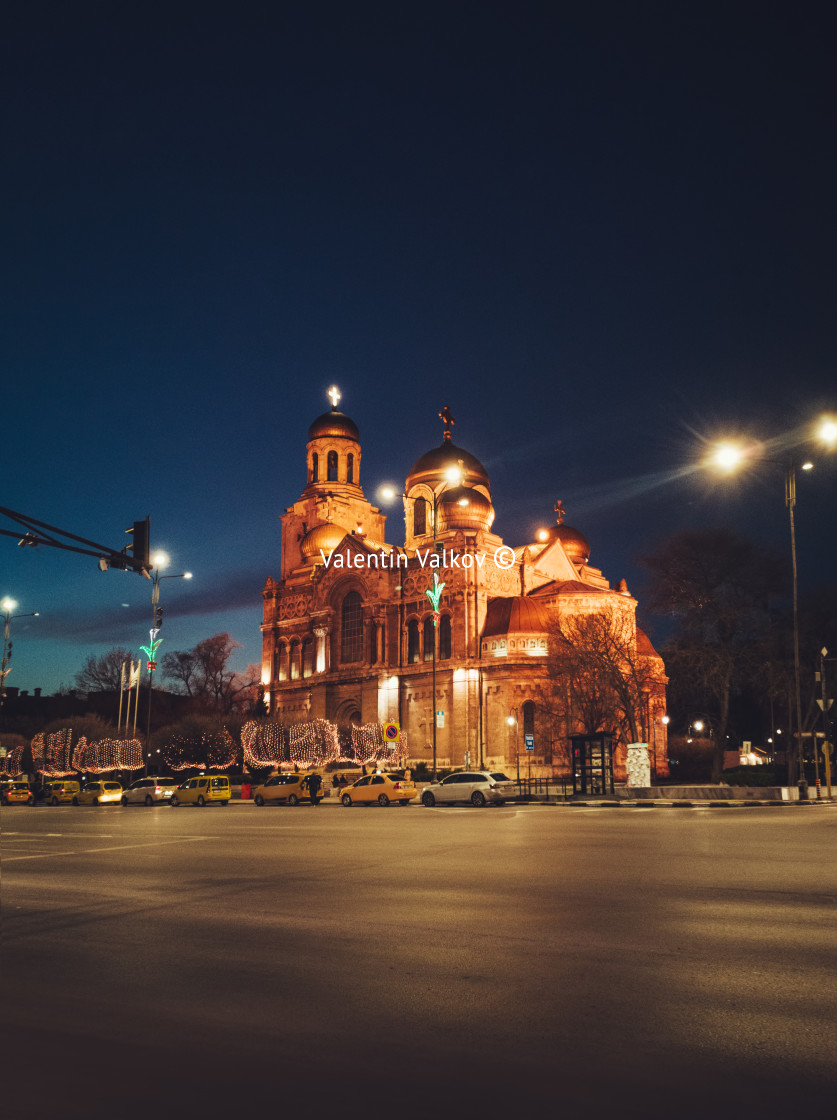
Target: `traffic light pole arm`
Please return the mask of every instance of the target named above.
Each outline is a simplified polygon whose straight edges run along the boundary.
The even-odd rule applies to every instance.
[[[26,530],[22,538],[20,532],[0,528],[0,535],[18,538],[21,545],[48,546],[108,560],[109,565],[129,568],[149,578],[144,565],[138,564],[129,556],[125,550],[119,551],[48,524],[4,507],[0,507],[0,513]],[[92,547],[82,548],[56,539],[48,534],[54,534]],[[46,534],[40,530],[48,530]]]

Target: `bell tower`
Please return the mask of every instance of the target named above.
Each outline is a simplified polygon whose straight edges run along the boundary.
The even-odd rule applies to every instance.
[[[299,500],[283,514],[281,579],[286,579],[299,569],[303,579],[309,578],[311,566],[323,563],[322,554],[337,546],[346,534],[354,534],[375,544],[384,542],[385,516],[365,499],[360,483],[361,443],[357,424],[337,407],[342,397],[337,387],[333,385],[327,393],[333,407],[316,419],[309,428],[306,449],[306,483]]]

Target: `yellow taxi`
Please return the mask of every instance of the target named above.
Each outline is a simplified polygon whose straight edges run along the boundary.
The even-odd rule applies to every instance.
[[[86,783],[77,796],[73,798],[73,805],[85,804],[96,805],[120,802],[124,788],[119,782],[99,780]]]
[[[4,783],[0,795],[3,804],[11,804],[15,803],[34,804],[34,796],[27,782],[15,781],[12,782]]]
[[[78,796],[80,792],[80,783],[74,780],[52,779],[44,787],[44,801],[53,806],[65,803],[72,803]]]
[[[414,783],[399,773],[393,772],[388,773],[378,772],[359,778],[340,795],[343,806],[351,806],[355,804],[377,804],[383,807],[393,804],[406,805],[417,797],[418,791]]]
[[[231,789],[228,775],[204,774],[188,780],[176,788],[169,803],[174,806],[192,804],[202,807],[211,803],[227,805],[231,795]]]
[[[308,775],[301,773],[284,773],[269,778],[267,782],[256,787],[253,794],[253,800],[258,807],[267,804],[287,804],[293,806],[305,801],[311,802],[311,795],[308,782]],[[325,795],[321,784],[316,793],[316,803],[320,802]]]

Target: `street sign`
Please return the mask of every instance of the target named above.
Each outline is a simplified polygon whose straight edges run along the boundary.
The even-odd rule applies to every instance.
[[[528,751],[534,751],[534,734],[524,734],[525,748]]]
[[[383,724],[383,736],[385,741],[389,743],[398,743],[400,735],[400,724],[396,721],[388,721]]]
[[[436,710],[436,724],[437,728],[444,728],[445,724],[445,710]]]

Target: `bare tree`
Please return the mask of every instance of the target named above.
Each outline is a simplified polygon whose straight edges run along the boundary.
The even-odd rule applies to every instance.
[[[673,639],[663,652],[676,689],[707,697],[715,711],[713,780],[721,781],[731,696],[752,675],[770,623],[770,598],[783,591],[787,583],[782,563],[730,529],[683,531],[667,539],[655,555],[642,559],[652,576],[650,607],[673,618],[676,627]]]
[[[553,704],[569,728],[580,726],[591,732],[605,732],[625,742],[649,742],[649,698],[663,689],[664,679],[661,662],[636,628],[632,611],[603,602],[601,609],[588,614],[555,615],[550,639],[548,671],[553,683]]]
[[[176,690],[199,701],[198,708],[226,715],[235,709],[241,695],[252,688],[252,682],[247,674],[237,674],[227,666],[233,652],[242,647],[225,632],[199,642],[192,650],[166,653],[162,660],[163,676],[175,683]]]
[[[91,655],[86,659],[84,666],[75,676],[76,687],[85,692],[105,692],[118,691],[122,680],[122,667],[130,664],[133,654],[125,649],[115,648],[98,657]]]

